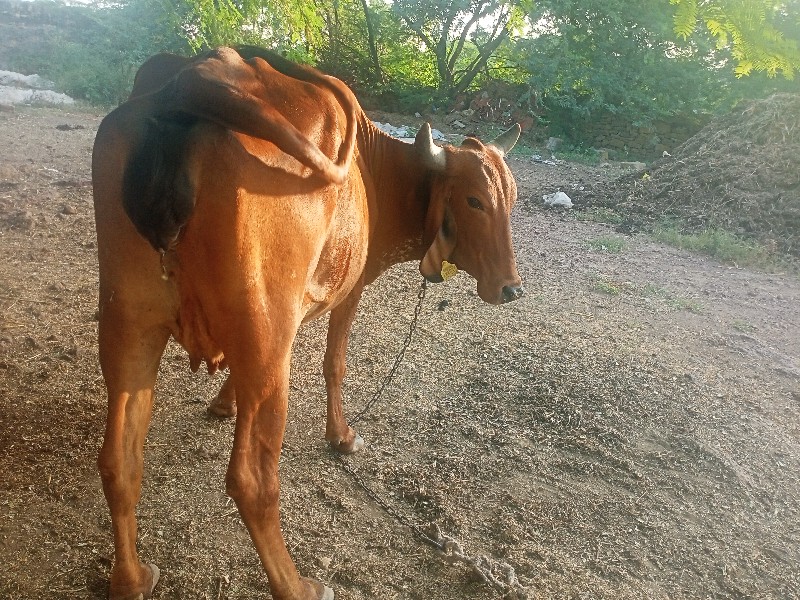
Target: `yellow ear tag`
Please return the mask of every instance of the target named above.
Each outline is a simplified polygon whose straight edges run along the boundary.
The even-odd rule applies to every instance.
[[[445,281],[457,275],[458,271],[456,265],[444,260],[442,263],[441,275],[444,281]]]

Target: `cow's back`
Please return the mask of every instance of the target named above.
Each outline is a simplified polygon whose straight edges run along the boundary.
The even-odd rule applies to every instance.
[[[154,319],[163,321],[189,352],[194,366],[204,359],[212,370],[224,364],[224,348],[235,342],[225,338],[234,330],[229,315],[242,314],[242,303],[279,300],[294,307],[303,321],[320,315],[338,303],[356,283],[367,257],[368,211],[363,183],[355,160],[344,184],[329,183],[267,140],[258,139],[191,116],[176,120],[152,118],[158,110],[158,95],[145,94],[126,103],[105,119],[98,133],[94,154],[95,197],[101,276],[108,286],[127,289],[126,297],[138,296],[135,305],[145,306]],[[274,82],[267,81],[268,101],[326,155],[336,157],[343,143],[348,116],[329,91],[278,73]],[[161,256],[154,248],[170,248]]]

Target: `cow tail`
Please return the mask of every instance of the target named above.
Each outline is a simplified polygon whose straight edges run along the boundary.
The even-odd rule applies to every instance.
[[[163,99],[163,106],[170,110],[193,115],[218,124],[228,129],[269,141],[329,182],[339,185],[346,180],[355,151],[359,111],[357,101],[350,90],[341,82],[311,69],[295,67],[290,77],[325,87],[333,93],[347,115],[344,139],[335,163],[315,145],[283,114],[268,102],[269,93],[261,79],[268,75],[257,61],[260,56],[246,62],[234,49],[218,48],[178,74],[172,82],[158,93]]]
[[[174,246],[181,228],[188,220],[194,208],[197,186],[187,165],[187,145],[197,120],[190,117],[170,118],[149,117],[145,120],[140,141],[131,154],[123,176],[123,205],[126,213],[142,236],[146,238],[156,250],[165,251]]]
[[[324,173],[329,180],[341,182],[346,176],[352,159],[355,153],[359,123],[360,107],[356,98],[350,89],[341,81],[336,78],[326,75],[310,67],[295,63],[274,52],[251,46],[241,46],[236,49],[243,59],[261,58],[279,72],[298,80],[314,84],[328,89],[335,97],[345,113],[347,119],[344,138],[336,162],[325,166]]]

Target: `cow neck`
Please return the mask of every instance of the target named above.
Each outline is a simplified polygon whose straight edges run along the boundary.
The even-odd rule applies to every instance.
[[[377,220],[375,241],[384,241],[395,248],[383,248],[387,252],[397,249],[393,263],[421,259],[424,253],[423,238],[424,224],[430,197],[431,177],[429,170],[422,165],[414,145],[403,142],[382,132],[364,117],[367,122],[362,124],[361,153],[375,189],[374,201],[377,209]]]

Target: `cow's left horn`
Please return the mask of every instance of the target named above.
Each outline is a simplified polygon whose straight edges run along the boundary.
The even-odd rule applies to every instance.
[[[521,127],[518,123],[513,125],[513,126],[490,142],[489,145],[493,146],[499,150],[504,155],[510,152],[517,142],[521,133]]]
[[[446,168],[446,152],[440,147],[435,144],[433,140],[430,124],[426,122],[422,126],[416,136],[414,144],[424,163],[429,168],[438,171],[444,171]]]

